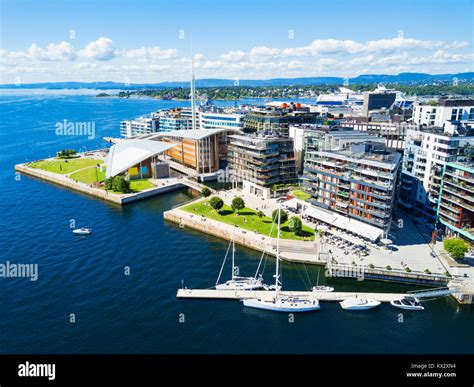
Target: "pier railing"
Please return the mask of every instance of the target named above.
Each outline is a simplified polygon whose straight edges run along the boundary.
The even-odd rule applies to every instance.
[[[401,270],[394,269],[390,270],[381,268],[372,268],[365,266],[337,263],[339,264],[328,263],[327,267],[329,276],[338,277],[342,277],[357,278],[362,276],[367,279],[415,283],[433,285],[447,284],[452,279],[444,275],[429,274],[422,272],[414,271],[408,272]]]

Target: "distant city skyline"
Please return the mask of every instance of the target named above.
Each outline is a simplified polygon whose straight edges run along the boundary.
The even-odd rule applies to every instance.
[[[166,81],[184,81],[190,78],[191,38],[196,78],[259,79],[324,76],[352,77],[363,74],[397,74],[401,72],[423,72],[433,74],[474,71],[472,15],[472,1],[408,1],[386,2],[361,0],[324,2],[297,0],[292,2],[258,1],[219,2],[214,0],[159,2],[143,1],[89,1],[65,3],[58,0],[40,2],[3,0],[1,6],[0,83],[24,83],[78,81],[84,82],[107,81],[130,83],[154,83]]]

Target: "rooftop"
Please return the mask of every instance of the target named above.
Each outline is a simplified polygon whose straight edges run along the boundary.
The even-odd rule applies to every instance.
[[[167,137],[173,137],[185,139],[200,140],[216,134],[229,131],[238,132],[238,129],[217,128],[219,129],[207,129],[185,130],[176,130],[165,132],[161,132],[154,134],[145,135],[138,138],[153,140],[156,140],[160,138]]]
[[[107,178],[115,176],[123,172],[141,162],[153,156],[160,154],[173,147],[175,145],[157,141],[151,141],[147,139],[134,139],[121,141],[111,147],[106,162],[106,176]]]

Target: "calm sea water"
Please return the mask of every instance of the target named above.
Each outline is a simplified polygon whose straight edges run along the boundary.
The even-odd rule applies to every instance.
[[[52,155],[60,148],[91,149],[105,146],[102,136],[117,136],[119,121],[162,108],[185,106],[184,102],[107,98],[102,100],[89,95],[0,95],[0,188],[0,263],[38,263],[39,280],[0,278],[0,353],[472,353],[474,348],[474,308],[459,306],[450,298],[429,302],[423,313],[405,313],[403,322],[399,322],[398,311],[386,305],[365,313],[344,312],[337,303],[324,303],[320,312],[295,316],[295,323],[289,323],[287,315],[244,309],[238,301],[178,300],[175,295],[183,280],[187,287],[209,287],[214,284],[227,247],[227,242],[165,222],[161,213],[174,205],[188,200],[193,196],[186,191],[172,193],[121,208],[66,189],[26,177],[15,180],[13,164]],[[316,283],[318,268],[284,264],[284,287],[303,290],[311,282]],[[55,123],[63,120],[95,122],[97,138],[55,136]],[[343,290],[406,291],[413,287],[402,285],[325,279],[321,271],[321,281]],[[254,273],[260,253],[239,247],[237,254],[242,273]],[[87,237],[73,236],[69,227],[71,218],[80,226],[94,227],[94,233]],[[274,262],[268,260],[265,273],[266,280],[270,283]],[[131,267],[131,276],[124,276],[124,266]],[[76,323],[69,323],[70,313],[75,313]],[[179,323],[180,314],[186,321]]]

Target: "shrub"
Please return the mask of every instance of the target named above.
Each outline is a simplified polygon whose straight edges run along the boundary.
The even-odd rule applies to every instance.
[[[451,275],[447,270],[444,274],[445,276],[450,277],[451,277]]]
[[[223,200],[219,197],[217,196],[215,196],[210,199],[209,203],[213,209],[219,212],[221,208],[222,208],[224,204]]]
[[[427,274],[431,274],[431,271],[429,269],[425,269],[424,272]]]
[[[389,265],[387,265],[386,268],[386,270],[392,270],[391,266]]]
[[[412,271],[409,267],[405,267],[405,271],[409,273]]]
[[[451,238],[449,239],[445,239],[443,243],[443,245],[446,251],[450,254],[452,258],[456,259],[460,259],[464,258],[465,253],[468,251],[468,247],[465,241],[459,238]]]
[[[232,201],[231,206],[234,212],[235,211],[237,210],[237,212],[241,210],[245,207],[245,203],[243,199],[239,197],[235,197]]]
[[[280,210],[280,224],[281,224],[285,223],[288,219],[288,215],[286,211],[282,210]],[[278,209],[275,209],[272,213],[272,218],[274,222],[278,222]]]
[[[288,226],[290,230],[296,234],[301,231],[303,225],[301,220],[298,216],[294,216],[290,218]]]
[[[108,190],[114,190],[113,179],[114,178],[107,178],[105,181],[105,189]]]
[[[60,158],[67,159],[65,158],[70,158],[76,155],[77,152],[75,150],[69,149],[64,149],[58,152],[57,153],[57,157]]]
[[[372,269],[374,268],[374,265],[371,263],[367,266]]]
[[[206,197],[206,198],[210,196],[211,194],[211,192],[209,188],[204,186],[203,188],[202,186],[201,192],[202,196]]]
[[[115,176],[113,179],[113,189],[118,192],[127,193],[131,193],[130,182],[126,180],[123,176]]]
[[[263,210],[262,212],[261,210],[257,212],[257,216],[260,218],[264,217],[264,215]]]

